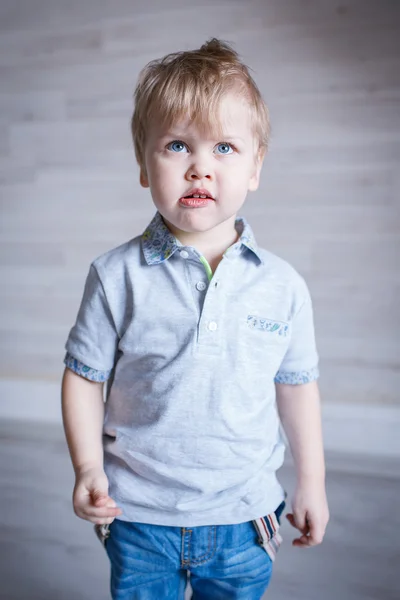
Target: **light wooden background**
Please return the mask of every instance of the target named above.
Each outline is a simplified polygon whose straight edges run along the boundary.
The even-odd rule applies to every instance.
[[[325,401],[333,403],[400,404],[399,315],[400,272],[399,164],[400,150],[400,3],[395,0],[201,0],[195,1],[129,0],[0,0],[0,204],[1,356],[0,377],[4,380],[58,380],[62,370],[63,344],[75,317],[90,261],[102,252],[140,233],[154,214],[148,191],[140,189],[129,130],[133,91],[140,68],[150,60],[173,50],[195,48],[212,35],[231,41],[251,67],[272,112],[273,137],[259,192],[250,196],[243,214],[249,218],[260,244],[287,259],[306,277],[313,294],[322,373],[321,386]]]

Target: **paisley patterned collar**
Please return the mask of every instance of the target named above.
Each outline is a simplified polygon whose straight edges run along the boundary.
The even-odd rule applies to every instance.
[[[150,265],[158,264],[168,259],[178,248],[182,248],[180,241],[173,235],[165,224],[159,212],[157,212],[149,225],[142,235],[142,248],[146,262]],[[236,218],[235,225],[236,230],[240,236],[239,240],[225,252],[225,256],[229,257],[240,254],[242,245],[252,251],[257,257],[262,264],[263,260],[255,240],[254,235],[250,227],[244,218]]]

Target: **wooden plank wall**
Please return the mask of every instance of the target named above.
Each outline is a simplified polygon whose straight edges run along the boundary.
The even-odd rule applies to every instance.
[[[170,51],[197,47],[206,39],[214,35],[232,42],[251,67],[272,112],[273,137],[259,192],[251,195],[243,212],[252,224],[261,245],[288,259],[306,278],[313,294],[322,373],[321,386],[326,402],[400,405],[399,333],[400,247],[399,188],[400,126],[400,4],[395,0],[216,0],[183,1],[139,0],[2,0],[0,8],[0,321],[1,379],[58,380],[62,371],[63,345],[77,310],[88,265],[95,256],[141,232],[154,213],[148,192],[140,188],[129,131],[133,89],[139,70],[145,63]]]

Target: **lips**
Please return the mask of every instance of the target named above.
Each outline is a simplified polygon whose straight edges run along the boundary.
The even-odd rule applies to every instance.
[[[205,199],[214,200],[213,196],[212,195],[207,189],[203,188],[193,188],[187,192],[184,197],[180,198],[182,199],[193,198],[198,198]]]
[[[199,208],[207,206],[214,201],[210,198],[194,197],[184,197],[179,200],[180,205],[187,208]]]
[[[208,206],[208,205],[215,200],[208,190],[204,188],[193,188],[184,196],[180,198],[179,202],[181,206],[188,208],[200,208]]]

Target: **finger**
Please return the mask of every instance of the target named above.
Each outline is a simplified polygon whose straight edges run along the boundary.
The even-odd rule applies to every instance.
[[[289,521],[290,525],[296,528],[296,526],[294,520],[293,514],[289,513],[286,516],[287,520]]]
[[[301,533],[305,534],[307,533],[307,529],[306,526],[302,528],[299,527],[298,522],[295,518],[293,514],[289,513],[286,516],[286,517],[291,525],[295,528],[301,531]]]
[[[107,524],[110,525],[114,520],[114,518],[106,518],[102,519],[96,519],[92,520],[93,523],[97,525],[103,525]]]
[[[321,544],[323,540],[325,532],[323,528],[314,524],[310,524],[310,531],[309,535],[310,545],[314,546],[317,545]]]
[[[111,497],[107,496],[105,497],[101,497],[95,500],[94,503],[95,506],[98,507],[117,508],[117,504],[116,503]]]
[[[108,494],[100,490],[94,490],[92,491],[91,491],[90,495],[92,502],[95,506],[106,506],[108,501],[112,499],[108,496]]]
[[[294,520],[294,518],[292,513],[288,513],[287,512],[286,517],[289,521],[291,524]]]
[[[324,536],[324,529],[321,527],[313,526],[311,523],[309,527],[309,532],[300,537],[293,541],[293,545],[297,546],[310,547],[318,545],[322,543]]]
[[[122,513],[121,509],[117,508],[104,508],[104,507],[97,509],[93,507],[86,507],[86,510],[82,510],[88,517],[95,518],[114,518]]]
[[[294,511],[293,515],[296,528],[304,534],[308,534],[308,523],[306,517],[306,513],[304,512],[300,512]]]
[[[76,503],[74,506],[75,513],[81,518],[85,519],[102,518],[114,518],[122,514],[122,510],[119,507],[111,508],[102,507],[98,508],[92,506],[94,505],[88,504]]]
[[[81,514],[77,513],[78,516],[82,519],[90,522],[94,524],[100,524],[111,523],[115,520],[116,516],[106,516],[92,515],[84,513]]]
[[[81,517],[82,519],[91,523],[95,525],[99,525],[110,524],[116,519],[114,517],[102,518],[97,518],[92,516],[82,515]]]
[[[309,536],[305,535],[303,535],[299,538],[297,538],[293,540],[292,545],[297,547],[306,548],[311,547],[310,539]]]

